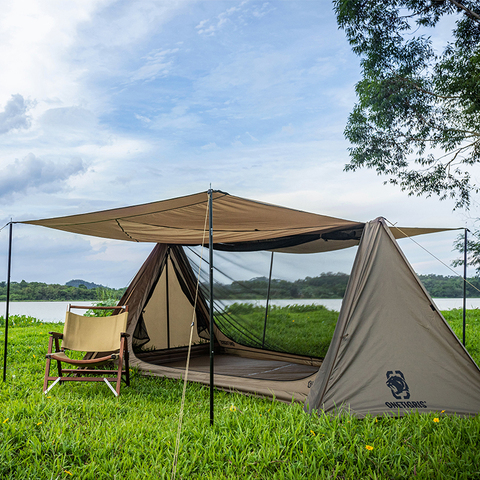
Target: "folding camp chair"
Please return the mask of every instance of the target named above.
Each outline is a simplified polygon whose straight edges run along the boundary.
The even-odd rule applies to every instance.
[[[64,333],[50,332],[43,390],[45,394],[58,382],[62,383],[68,381],[104,381],[117,397],[120,393],[120,387],[123,373],[125,377],[126,386],[129,386],[129,373],[127,339],[126,329],[128,312],[128,307],[98,307],[69,305],[66,315]],[[114,315],[101,317],[90,317],[74,314],[71,309],[114,310]],[[65,354],[67,350],[83,352],[95,352],[90,359],[86,356],[80,360],[70,358]],[[56,360],[58,376],[50,376],[51,360]],[[100,369],[96,368],[117,361],[118,369]],[[77,368],[63,368],[63,362]],[[109,382],[116,382],[115,390]],[[48,387],[49,380],[55,382]],[[61,349],[58,340],[62,340]],[[55,343],[55,352],[51,351]],[[124,312],[116,314],[119,310]]]

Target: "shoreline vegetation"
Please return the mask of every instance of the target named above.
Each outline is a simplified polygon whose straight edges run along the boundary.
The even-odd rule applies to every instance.
[[[116,289],[110,288],[81,280],[72,280],[65,285],[49,284],[38,282],[22,282],[11,282],[10,295],[10,301],[102,301],[106,299],[120,299],[126,288]],[[315,277],[309,277],[291,282],[283,280],[272,279],[270,290],[270,299],[342,299],[350,276],[346,274],[327,272]],[[265,276],[243,281],[235,281],[230,284],[215,284],[214,289],[215,298],[226,300],[234,299],[243,300],[251,300],[264,299],[268,288],[268,280]],[[463,298],[463,278],[456,276],[446,276],[430,274],[419,276],[432,298]],[[467,291],[467,298],[480,298],[480,277],[468,278]],[[0,301],[6,301],[7,282],[0,282]]]
[[[26,282],[23,280],[20,282],[11,282],[10,289],[10,301],[77,301],[90,301],[119,300],[126,289],[115,289],[97,285],[87,282],[76,284],[77,281],[73,280],[64,285],[54,284],[49,284],[38,282]],[[6,301],[7,286],[6,282],[0,282],[0,301]]]
[[[447,416],[442,412],[414,413],[398,418],[383,416],[358,419],[350,415],[336,416],[328,414],[307,415],[300,403],[290,404],[231,392],[215,391],[214,426],[209,426],[209,387],[189,382],[186,389],[183,425],[181,432],[176,478],[202,478],[209,479],[248,478],[283,479],[289,478],[376,479],[413,478],[469,479],[480,478],[480,414],[473,417]],[[31,317],[15,317],[9,331],[7,381],[0,384],[0,441],[3,447],[0,451],[0,478],[31,479],[77,479],[119,478],[130,480],[141,478],[171,478],[183,385],[182,381],[165,378],[144,376],[133,369],[130,388],[123,387],[120,398],[115,398],[104,384],[69,383],[55,386],[46,396],[41,392],[50,324]],[[467,311],[467,349],[478,364],[480,360],[480,309]],[[461,336],[462,311],[442,311],[457,336]],[[62,331],[63,325],[55,323],[55,331]],[[4,332],[0,316],[0,337]]]

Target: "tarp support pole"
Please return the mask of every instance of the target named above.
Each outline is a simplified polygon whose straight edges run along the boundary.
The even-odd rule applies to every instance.
[[[8,257],[7,280],[7,295],[6,302],[5,325],[4,350],[3,378],[3,382],[6,382],[7,357],[8,335],[9,314],[10,292],[11,265],[12,249],[12,230],[13,222],[9,222],[9,242]]]
[[[264,348],[266,332],[267,320],[269,308],[269,304],[270,294],[271,284],[273,265],[274,252],[272,252],[271,255],[270,269],[269,274],[269,278],[267,292],[266,307],[265,312],[264,327],[263,331],[262,348]]]
[[[168,266],[170,253],[170,249],[168,246],[166,256],[165,272],[166,276],[166,306],[167,328],[167,348],[170,348],[170,321],[169,288],[169,283]]]
[[[208,192],[209,198],[209,264],[210,268],[209,272],[210,294],[210,425],[214,425],[214,318],[213,295],[213,191],[211,188]]]
[[[467,276],[467,233],[469,229],[465,228],[464,241],[464,271],[463,294],[463,344],[465,347],[466,341],[466,298]]]

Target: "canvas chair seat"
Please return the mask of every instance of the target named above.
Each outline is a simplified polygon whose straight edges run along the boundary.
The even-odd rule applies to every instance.
[[[66,315],[65,325],[63,333],[50,332],[48,351],[46,355],[46,367],[43,391],[47,393],[56,383],[62,383],[68,381],[104,381],[117,397],[120,393],[122,374],[128,387],[129,383],[129,371],[126,327],[128,314],[127,307],[87,307],[70,305]],[[87,317],[70,312],[72,308],[125,310],[124,312],[105,317]],[[70,358],[65,352],[69,350],[80,352],[100,352],[81,359]],[[50,375],[51,360],[56,361],[58,375],[54,376]],[[97,368],[113,362],[118,363],[117,368],[114,364],[112,369],[101,369]],[[63,368],[64,363],[76,368]],[[116,382],[116,389],[112,387],[109,382]],[[55,382],[48,387],[50,381]],[[60,339],[62,343],[60,348]]]

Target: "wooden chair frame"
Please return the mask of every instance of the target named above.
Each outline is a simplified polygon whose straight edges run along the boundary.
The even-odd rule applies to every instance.
[[[48,351],[46,355],[46,366],[43,391],[46,395],[56,384],[70,381],[91,382],[105,382],[117,398],[120,394],[121,381],[124,380],[127,386],[130,386],[129,367],[129,355],[127,341],[128,334],[124,332],[120,334],[120,347],[118,352],[105,354],[100,357],[90,358],[85,357],[81,360],[71,359],[65,355],[65,349],[61,347],[59,341],[63,339],[63,333],[49,332],[50,336],[48,346]],[[128,306],[103,307],[104,306],[81,306],[69,305],[68,312],[74,309],[103,310],[128,311]],[[117,360],[118,364],[118,369],[101,369],[95,368],[112,362]],[[57,361],[57,376],[50,376],[50,369],[52,360]],[[62,362],[77,367],[75,368],[62,368]],[[115,382],[117,388],[113,388],[110,382]],[[55,382],[48,387],[49,381]],[[55,352],[52,351],[55,345]],[[125,378],[121,378],[123,374]]]

